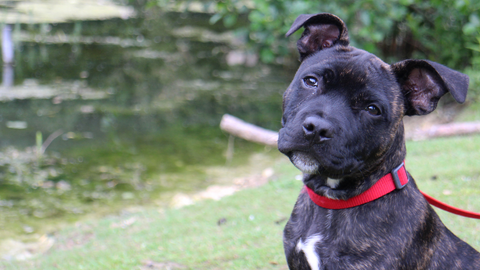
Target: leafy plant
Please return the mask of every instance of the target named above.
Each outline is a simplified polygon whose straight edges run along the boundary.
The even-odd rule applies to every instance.
[[[235,0],[206,0],[201,2],[206,10],[213,11],[210,21],[213,25],[221,20],[226,28],[233,28],[248,41],[250,48],[258,52],[262,61],[266,62],[281,61],[292,49],[292,42],[283,36],[299,14],[323,12],[333,13],[344,19],[349,28],[352,44],[383,57],[390,61],[406,58],[425,58],[440,62],[453,68],[463,68],[471,64],[474,51],[467,49],[467,44],[474,42],[476,33],[480,30],[480,20],[477,13],[480,9],[480,2],[465,0],[432,1],[412,0],[398,0],[394,1],[382,0],[356,0],[321,1],[307,0],[300,1],[286,0],[253,0],[249,1]],[[186,10],[191,1],[151,0],[150,5],[154,3],[163,9],[183,6]],[[241,26],[236,22],[243,18],[247,18],[248,22],[247,26]]]

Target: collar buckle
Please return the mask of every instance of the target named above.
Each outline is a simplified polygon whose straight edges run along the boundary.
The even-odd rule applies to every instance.
[[[403,161],[400,165],[391,171],[392,176],[395,187],[399,190],[404,188],[407,183],[408,185],[408,181],[404,184],[401,183],[400,178],[398,174],[398,171],[404,166],[404,162]]]

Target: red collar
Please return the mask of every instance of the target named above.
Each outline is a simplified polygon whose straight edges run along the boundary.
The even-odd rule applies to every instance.
[[[404,161],[390,173],[384,176],[375,183],[371,188],[360,194],[347,200],[335,200],[317,194],[305,185],[305,188],[313,202],[322,208],[331,209],[342,209],[355,207],[375,200],[397,189],[402,189],[408,182],[408,177],[404,166]]]

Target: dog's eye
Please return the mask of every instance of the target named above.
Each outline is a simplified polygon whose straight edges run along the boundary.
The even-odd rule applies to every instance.
[[[381,113],[380,109],[377,106],[373,105],[368,105],[365,109],[366,111],[372,115],[380,115]]]
[[[305,84],[306,85],[310,87],[316,87],[318,86],[318,82],[316,78],[309,76],[307,78],[306,76],[303,80]]]

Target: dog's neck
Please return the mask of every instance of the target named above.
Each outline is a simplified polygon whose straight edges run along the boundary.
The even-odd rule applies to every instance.
[[[391,171],[404,161],[406,156],[406,149],[404,135],[404,130],[403,121],[400,120],[394,140],[389,149],[379,158],[373,162],[367,169],[356,174],[337,179],[326,177],[328,176],[304,174],[303,183],[317,194],[331,199],[346,200],[363,193],[375,184],[380,179],[385,175],[389,174]]]
[[[343,209],[350,208],[365,204],[384,196],[395,190],[399,190],[404,188],[408,184],[409,180],[407,173],[405,169],[404,162],[403,162],[390,173],[386,174],[381,178],[369,189],[359,195],[346,200],[331,199],[317,194],[312,190],[306,186],[304,187],[304,191],[306,191],[313,202],[319,206],[326,209]]]

